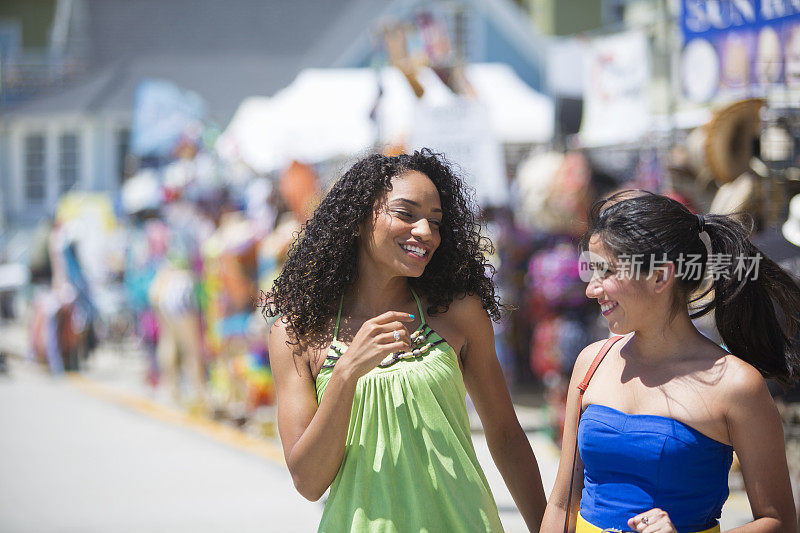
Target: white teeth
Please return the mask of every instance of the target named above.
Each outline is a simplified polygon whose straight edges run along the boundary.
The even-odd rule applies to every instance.
[[[608,303],[606,304],[602,304],[601,307],[601,312],[605,312],[610,310],[616,307],[617,304],[615,303]]]
[[[423,249],[418,247],[407,245],[402,245],[403,249],[421,257],[425,255],[426,251]]]

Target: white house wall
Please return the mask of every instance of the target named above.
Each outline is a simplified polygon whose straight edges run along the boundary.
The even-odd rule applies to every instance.
[[[113,190],[117,188],[116,135],[117,130],[127,126],[118,119],[99,120],[83,116],[63,116],[44,118],[33,117],[17,120],[9,125],[7,138],[8,146],[7,151],[12,163],[0,169],[11,174],[4,181],[9,186],[4,198],[5,215],[12,221],[24,224],[34,222],[47,214],[51,214],[57,204],[59,195],[59,138],[62,134],[73,133],[78,136],[79,149],[78,160],[79,170],[74,190]],[[29,203],[25,196],[25,137],[35,134],[44,134],[45,148],[45,198],[43,203]]]
[[[109,152],[113,143],[108,139],[111,134],[108,130],[106,121],[96,117],[92,122],[91,136],[89,142],[92,148],[92,170],[87,176],[90,181],[86,189],[95,190],[108,190],[112,184],[110,182],[109,177],[111,173],[110,162],[112,158]]]
[[[98,118],[96,122],[96,142],[94,159],[95,163],[93,171],[93,190],[114,192],[118,191],[123,170],[117,156],[117,137],[119,130],[130,130],[131,118],[130,114],[121,113]]]

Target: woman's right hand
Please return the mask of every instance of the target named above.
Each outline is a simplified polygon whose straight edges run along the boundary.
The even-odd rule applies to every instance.
[[[407,350],[411,347],[410,334],[404,323],[414,321],[414,316],[404,312],[390,311],[366,321],[355,335],[350,345],[334,367],[341,372],[345,372],[347,377],[358,379],[373,369],[391,353]],[[397,338],[394,333],[398,333]]]
[[[638,533],[677,533],[677,531],[668,514],[668,513],[658,508],[653,508],[646,512],[640,514],[628,520],[628,526]]]

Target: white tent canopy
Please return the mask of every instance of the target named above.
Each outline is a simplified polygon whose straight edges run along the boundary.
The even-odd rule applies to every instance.
[[[413,133],[415,110],[420,103],[427,107],[445,106],[455,104],[460,97],[451,92],[432,71],[425,69],[419,73],[419,81],[425,89],[424,97],[417,99],[403,75],[392,66],[377,71],[372,69],[308,69],[301,72],[291,84],[271,97],[251,97],[242,102],[228,127],[218,141],[217,148],[222,157],[231,161],[242,161],[258,172],[267,172],[282,168],[293,159],[314,163],[334,158],[355,156],[369,149],[377,142],[385,144],[405,144]],[[518,78],[509,66],[502,64],[474,64],[467,67],[466,74],[477,95],[477,101],[487,108],[493,135],[502,143],[540,143],[552,140],[554,120],[554,106],[550,99],[534,91]]]

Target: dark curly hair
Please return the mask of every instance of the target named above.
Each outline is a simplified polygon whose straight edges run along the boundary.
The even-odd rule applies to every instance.
[[[341,295],[355,282],[358,271],[358,227],[373,215],[381,199],[392,188],[391,179],[409,171],[417,171],[427,176],[437,188],[444,213],[440,229],[441,242],[422,275],[408,280],[414,289],[425,295],[429,303],[427,313],[433,315],[446,312],[455,297],[471,294],[479,296],[484,307],[495,321],[500,318],[502,307],[491,280],[494,270],[487,262],[487,256],[493,252],[492,243],[481,235],[470,193],[442,155],[425,149],[413,153],[390,157],[374,153],[354,164],[333,186],[290,247],[285,265],[270,291],[263,294],[263,311],[266,317],[282,315],[287,322],[287,329],[292,343],[322,334],[330,320],[336,314]]]

